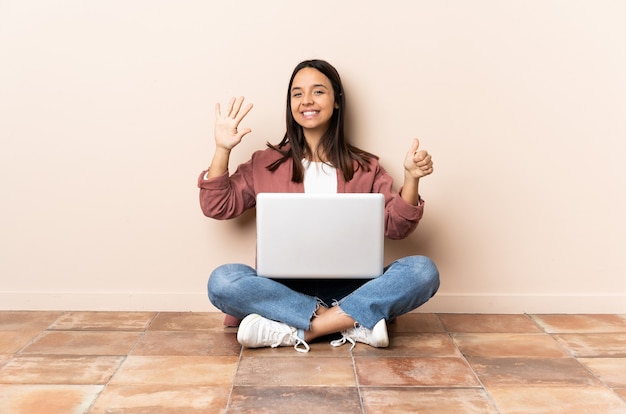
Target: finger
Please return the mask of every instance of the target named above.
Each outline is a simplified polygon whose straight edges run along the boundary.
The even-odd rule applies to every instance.
[[[427,173],[430,171],[432,171],[433,165],[430,161],[429,163],[422,165],[416,165],[416,169],[423,172]]]
[[[424,163],[425,164],[417,164],[417,167],[423,170],[424,171],[428,170],[428,169],[432,168],[433,164],[430,160],[429,161]]]
[[[239,111],[243,103],[245,97],[241,96],[236,99],[234,104],[233,109],[229,115],[230,116],[231,116],[234,118],[236,118]]]
[[[419,141],[416,137],[413,142],[412,146],[409,152],[409,153],[414,154],[416,153],[419,147]]]
[[[235,103],[236,98],[234,97],[232,97],[229,102],[228,107],[227,117],[230,117],[232,112],[233,112],[233,108]]]
[[[237,126],[241,121],[250,111],[253,107],[253,104],[249,103],[251,104],[246,105],[243,110],[239,113],[235,119]]]
[[[244,138],[243,137],[251,132],[252,132],[251,128],[246,128],[242,130],[238,134],[240,138]]]
[[[425,161],[429,161],[431,157],[430,156],[426,151],[422,150],[418,151],[413,154],[413,161],[416,163],[424,163]]]

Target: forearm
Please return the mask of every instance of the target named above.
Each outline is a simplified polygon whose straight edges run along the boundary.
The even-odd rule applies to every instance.
[[[219,176],[223,174],[228,171],[228,167],[230,155],[230,150],[222,148],[216,148],[211,164],[206,177],[207,179]]]
[[[419,178],[416,178],[405,172],[404,181],[402,189],[401,197],[408,203],[414,205],[418,205],[420,197],[419,194]]]

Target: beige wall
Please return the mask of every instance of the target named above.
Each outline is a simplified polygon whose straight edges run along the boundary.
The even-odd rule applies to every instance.
[[[256,105],[245,124],[254,130],[234,153],[233,167],[269,140],[276,143],[283,133],[285,88],[292,69],[301,59],[323,57],[339,68],[347,88],[354,142],[376,153],[393,176],[401,178],[401,160],[415,135],[434,156],[436,171],[421,184],[428,210],[417,232],[408,239],[387,245],[387,259],[418,252],[433,257],[441,269],[442,289],[422,310],[445,312],[626,312],[626,264],[622,252],[626,244],[626,170],[622,160],[626,152],[626,24],[625,1],[317,1],[90,1],[0,0],[0,309],[212,310],[204,290],[210,269],[224,262],[254,262],[254,217],[250,214],[239,220],[221,223],[203,217],[197,204],[196,176],[209,162],[212,151],[213,104],[243,93]]]

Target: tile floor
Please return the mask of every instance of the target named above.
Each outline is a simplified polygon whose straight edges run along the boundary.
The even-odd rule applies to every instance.
[[[0,312],[0,413],[16,414],[27,413],[273,413],[568,413],[626,413],[626,315],[529,315],[407,314],[390,325],[391,347],[379,350],[360,343],[351,351],[348,345],[335,349],[326,342],[315,342],[307,355],[289,348],[242,350],[236,341],[235,329],[223,327],[221,313],[98,312],[5,312]]]

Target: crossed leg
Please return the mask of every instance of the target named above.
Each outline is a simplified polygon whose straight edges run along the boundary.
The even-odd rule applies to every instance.
[[[310,328],[304,332],[304,340],[308,342],[319,337],[347,330],[355,327],[355,320],[347,314],[341,310],[340,306],[334,306],[329,308],[320,305],[311,321]]]

